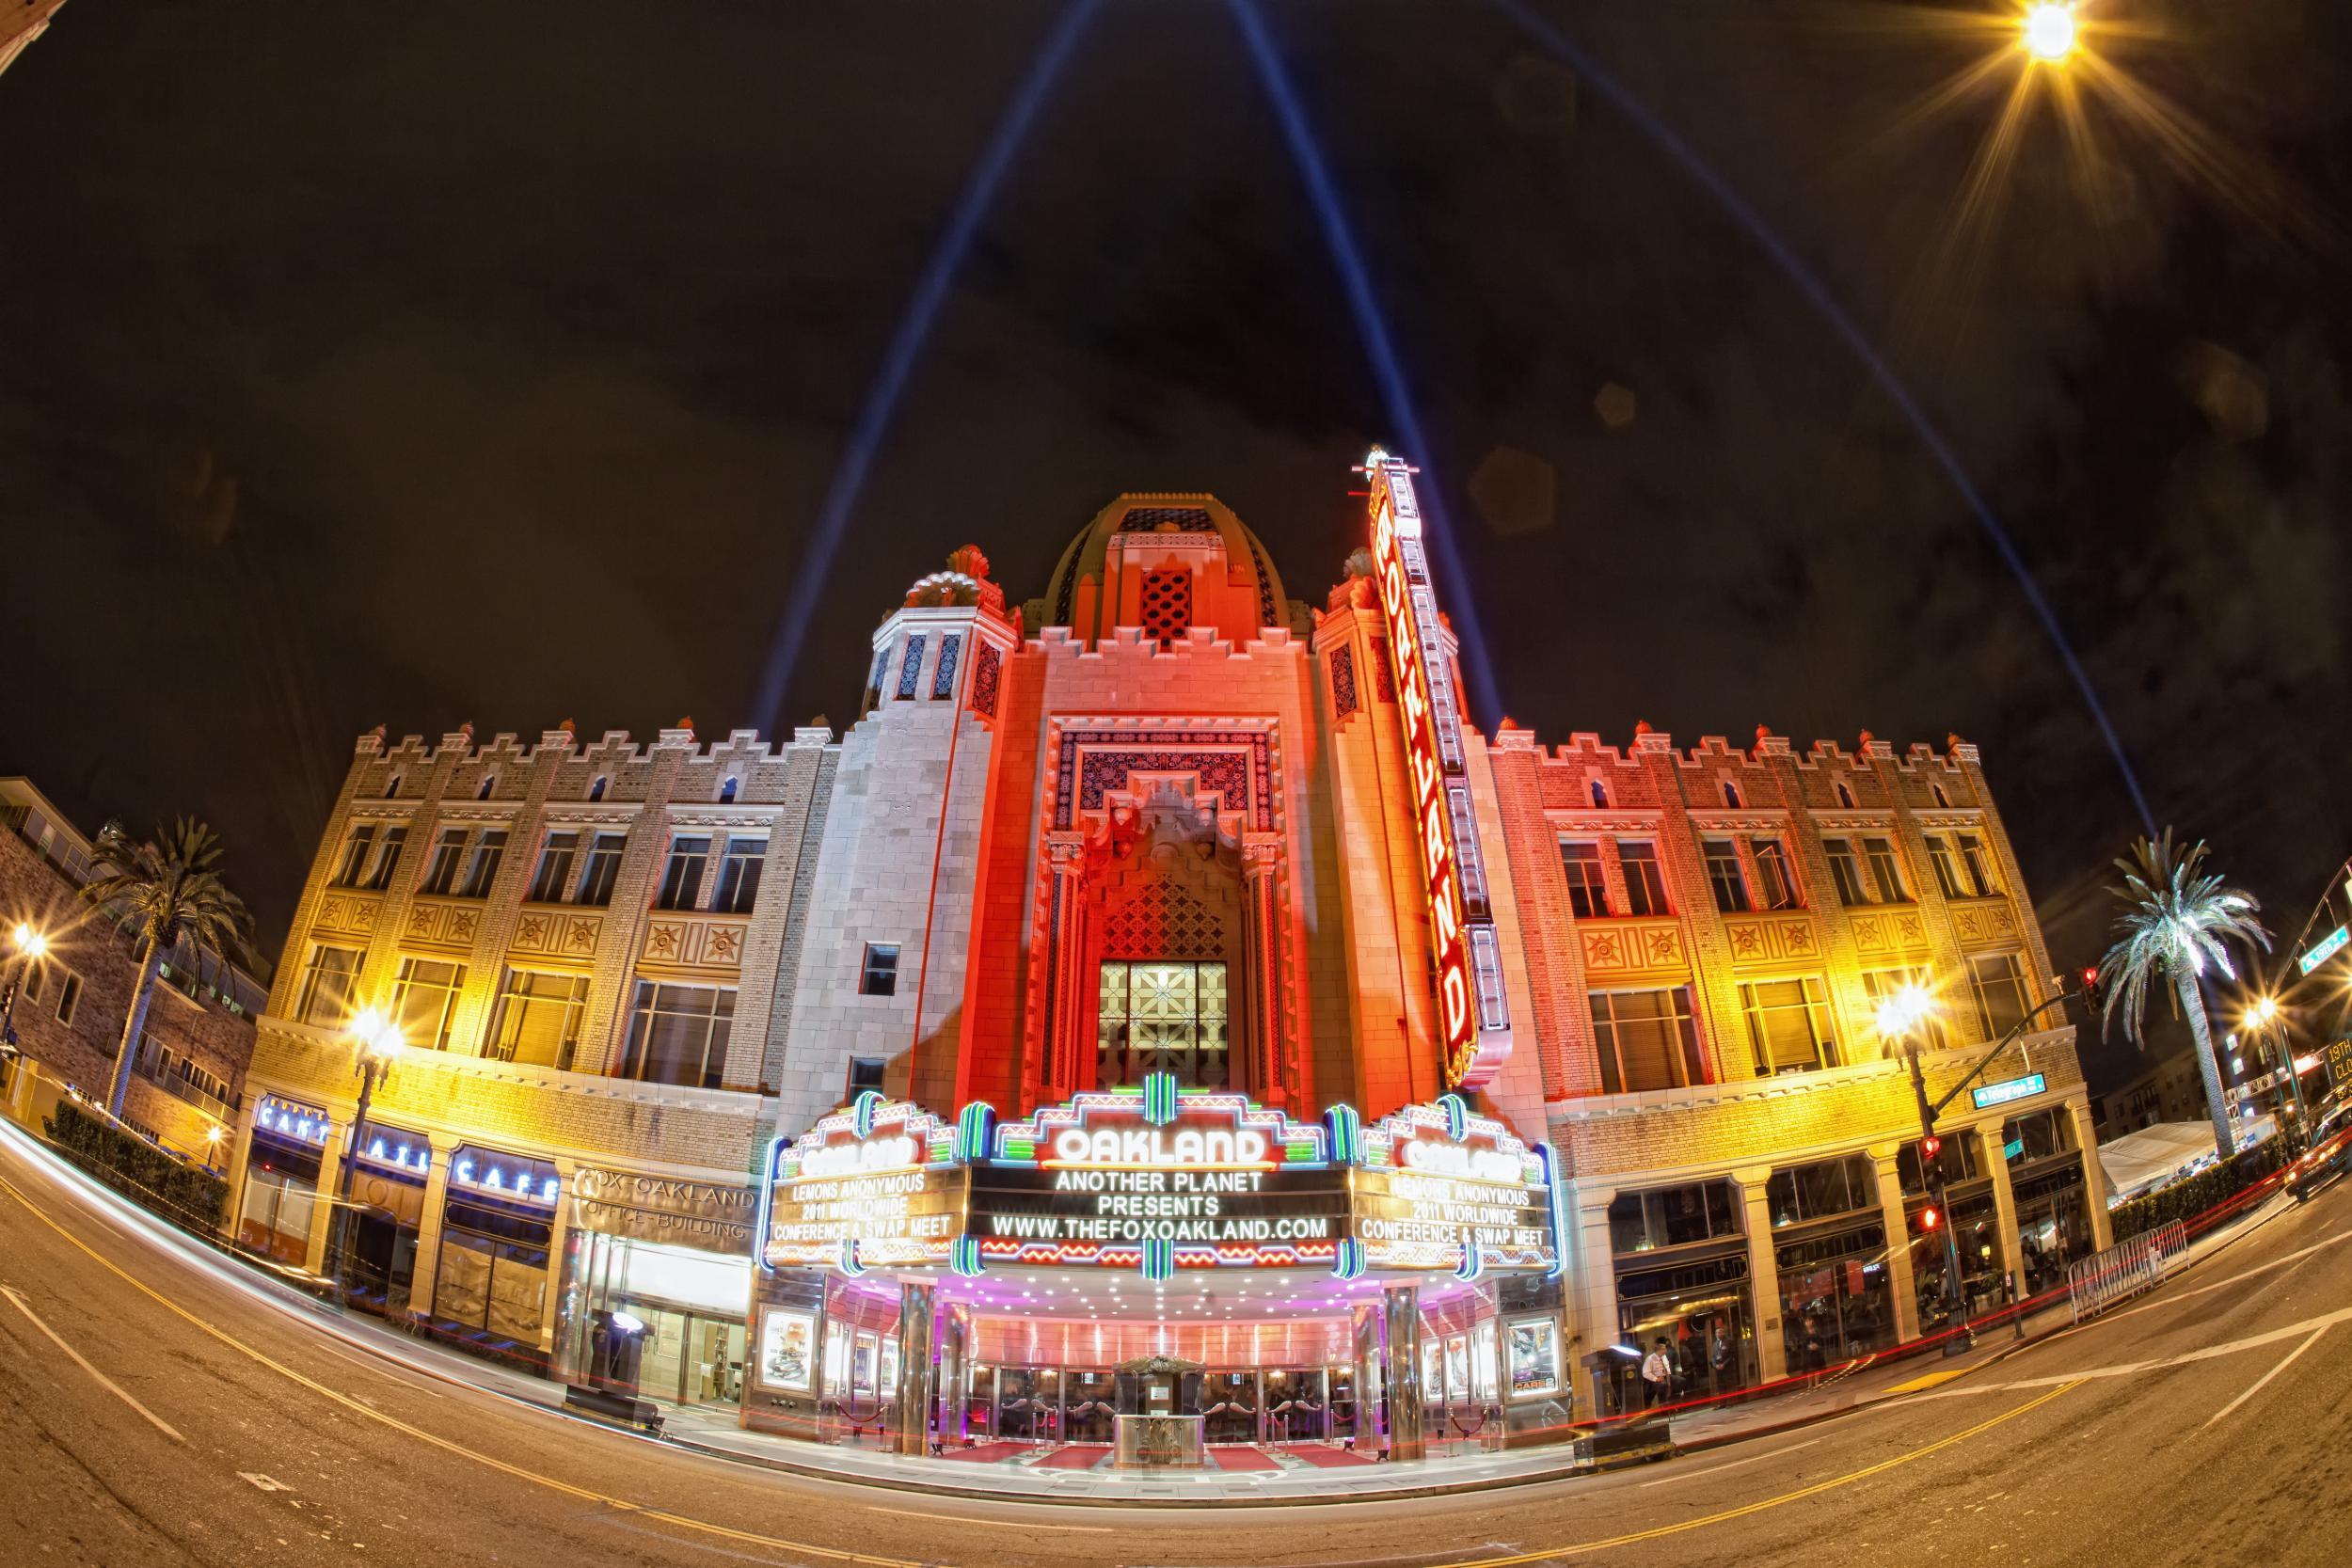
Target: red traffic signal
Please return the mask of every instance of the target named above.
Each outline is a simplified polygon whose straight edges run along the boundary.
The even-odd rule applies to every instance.
[[[1933,1161],[1938,1157],[1941,1146],[1940,1136],[1930,1132],[1920,1140],[1920,1150],[1923,1161]]]
[[[1924,1208],[1919,1213],[1919,1224],[1923,1232],[1931,1233],[1941,1227],[1942,1216],[1934,1206],[1931,1205]]]

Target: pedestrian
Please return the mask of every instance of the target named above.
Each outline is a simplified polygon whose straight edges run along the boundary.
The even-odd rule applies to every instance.
[[[1655,1341],[1654,1348],[1642,1363],[1641,1373],[1645,1386],[1645,1408],[1652,1408],[1670,1402],[1672,1370],[1667,1340],[1661,1337]]]
[[[1713,1390],[1719,1395],[1726,1391],[1731,1357],[1731,1345],[1722,1322],[1719,1318],[1714,1326],[1710,1348],[1710,1365],[1713,1376]]]

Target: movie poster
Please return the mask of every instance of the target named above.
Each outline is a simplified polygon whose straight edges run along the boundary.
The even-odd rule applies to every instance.
[[[1549,1318],[1526,1320],[1510,1324],[1507,1331],[1512,1397],[1526,1398],[1557,1393],[1561,1387],[1557,1323]]]
[[[771,1386],[796,1392],[809,1392],[813,1389],[816,1320],[812,1312],[771,1307],[762,1317],[758,1364],[760,1381]]]

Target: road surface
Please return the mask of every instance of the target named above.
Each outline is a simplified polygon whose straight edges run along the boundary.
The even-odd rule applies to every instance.
[[[977,1502],[796,1477],[707,1458],[473,1391],[352,1349],[233,1282],[233,1265],[193,1260],[3,1138],[0,1145],[0,1562],[152,1567],[348,1562],[399,1568],[486,1564],[950,1564],[1490,1568],[1548,1562],[1819,1567],[1825,1563],[2073,1565],[2352,1563],[2352,1182],[2279,1216],[2157,1295],[1964,1378],[1800,1431],[1606,1476],[1438,1498],[1302,1507],[1175,1511]]]

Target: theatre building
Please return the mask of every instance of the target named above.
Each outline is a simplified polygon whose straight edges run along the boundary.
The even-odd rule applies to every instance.
[[[844,735],[574,738],[362,742],[297,917],[255,1056],[239,1165],[288,1190],[247,1240],[324,1265],[313,1199],[354,1160],[362,1269],[382,1309],[573,1379],[618,1370],[659,1399],[736,1402],[746,1424],[810,1437],[1070,1464],[1323,1465],[1549,1439],[1625,1401],[1631,1347],[1667,1342],[1683,1396],[1733,1388],[1891,1344],[1947,1319],[1944,1234],[1976,1299],[2102,1243],[2105,1210],[2084,1184],[2088,1105],[2023,885],[1973,748],[1676,745],[1645,726],[1628,748],[1470,726],[1406,465],[1374,453],[1364,547],[1318,606],[1291,598],[1257,535],[1208,495],[1121,496],[1073,539],[1039,598],[1012,604],[970,546],[914,585],[875,631],[862,718]],[[2017,1022],[2026,1029],[1944,1110],[1930,1170],[1907,1066],[1875,1023],[1880,1002],[1915,984],[1937,999],[1920,1026],[1930,1099],[1941,1099]],[[373,1007],[405,1037],[358,1144],[353,1017]],[[1952,1225],[1924,1221],[1938,1175]]]

